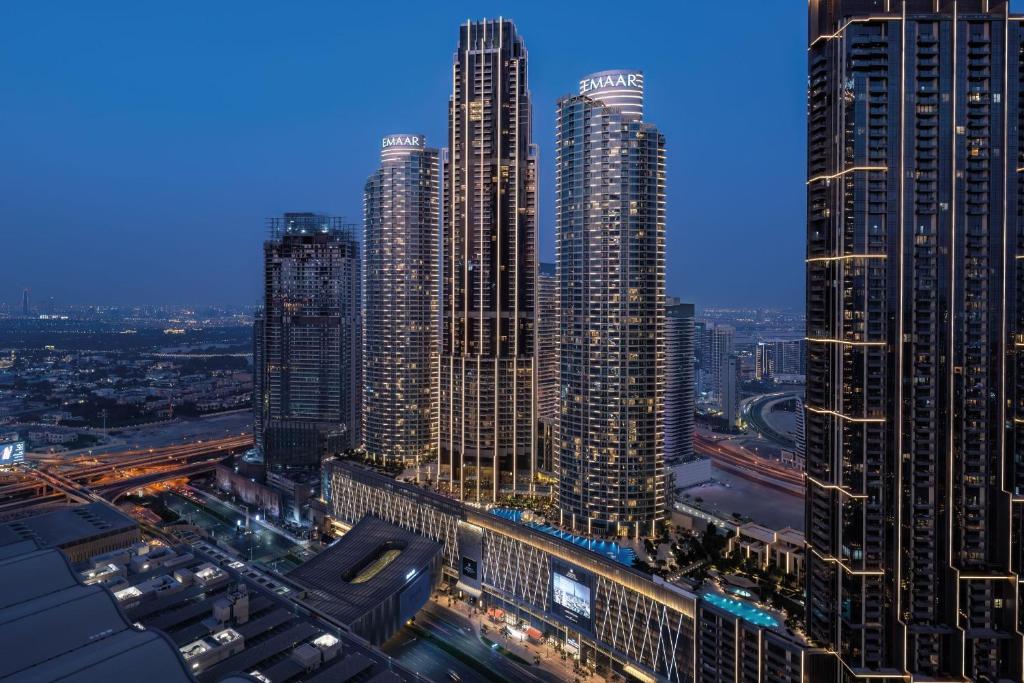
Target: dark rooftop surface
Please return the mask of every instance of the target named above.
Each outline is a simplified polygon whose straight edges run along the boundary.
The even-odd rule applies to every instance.
[[[38,549],[19,542],[0,553],[0,630],[3,634],[5,656],[0,659],[0,681],[36,682],[64,680],[99,681],[114,683],[144,680],[148,683],[183,682],[192,680],[172,643],[160,632],[133,628],[119,609],[112,594],[103,587],[82,585],[64,555],[57,549]]]
[[[129,530],[138,526],[133,519],[104,503],[98,502],[84,505],[64,508],[35,516],[10,521],[0,525],[0,545],[6,544],[19,540],[33,540],[43,547],[61,547],[92,538]]]
[[[425,567],[429,566],[435,555],[441,551],[441,546],[434,541],[371,516],[366,516],[341,538],[312,559],[289,573],[289,578],[309,589],[308,601],[318,609],[347,624],[356,620],[389,596],[397,592]],[[400,552],[386,557],[387,552],[396,550]]]

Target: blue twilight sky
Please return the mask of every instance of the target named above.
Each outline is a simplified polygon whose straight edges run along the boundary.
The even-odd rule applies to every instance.
[[[258,302],[264,218],[290,210],[315,210],[362,221],[362,184],[378,163],[379,138],[389,132],[424,132],[430,144],[444,146],[451,66],[461,21],[506,15],[516,21],[529,50],[535,140],[541,148],[541,260],[553,260],[554,102],[587,73],[610,68],[640,68],[646,73],[646,118],[662,127],[668,144],[667,292],[702,305],[802,306],[804,240],[806,1],[760,0],[649,2],[193,2],[178,2],[5,2],[0,12],[0,301],[18,305],[24,286],[37,302],[53,296],[57,303],[133,303],[241,304]]]

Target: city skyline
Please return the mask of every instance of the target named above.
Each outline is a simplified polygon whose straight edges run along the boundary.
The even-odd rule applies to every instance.
[[[761,17],[742,2],[655,8],[652,23],[609,12],[613,30],[586,23],[578,7],[526,5],[518,16],[475,6],[462,18],[355,8],[306,7],[283,19],[271,45],[259,39],[272,14],[254,6],[215,47],[190,41],[226,23],[216,9],[184,30],[166,93],[144,124],[168,132],[133,151],[147,163],[123,168],[133,125],[53,151],[81,121],[70,110],[43,110],[5,145],[28,172],[0,201],[0,222],[34,204],[42,221],[59,211],[94,224],[95,260],[79,247],[75,269],[60,262],[78,236],[24,229],[9,237],[12,278],[29,262],[43,279],[9,283],[16,299],[0,301],[0,587],[0,623],[12,624],[12,642],[44,643],[9,657],[8,673],[80,670],[82,680],[101,680],[78,641],[156,632],[183,681],[226,683],[240,672],[263,681],[363,680],[420,681],[535,683],[835,683],[1024,681],[1024,431],[1024,12],[1024,0],[808,0],[798,49],[771,33],[790,8]],[[247,291],[236,256],[262,267],[262,305],[252,310],[66,306],[47,290],[102,265],[103,275],[78,282],[83,297],[117,279],[121,291],[143,296],[163,277],[179,297]],[[87,587],[122,617],[101,630],[99,603],[71,618],[20,614],[34,564],[54,561],[71,574],[36,600]],[[185,169],[159,148],[177,141],[181,158],[216,121],[203,114],[234,105],[237,134],[206,144]],[[802,108],[780,114],[791,74],[768,56],[777,48],[800,56]],[[152,84],[129,81],[139,67],[129,58],[100,81],[124,87],[125,117]],[[677,60],[696,49],[710,54],[700,88]],[[56,166],[68,159],[103,162],[81,184]],[[28,191],[39,168],[62,194],[44,202]],[[799,262],[789,263],[788,213],[799,209]],[[235,220],[276,202],[260,235]],[[350,23],[301,33],[297,20],[345,16]],[[53,116],[63,123],[43,145],[33,132]],[[100,229],[113,220],[136,227],[136,239]],[[101,41],[71,72],[112,51]],[[107,139],[110,156],[75,155]],[[361,210],[346,209],[353,172]],[[173,96],[207,90],[210,100],[179,102]],[[95,211],[78,210],[90,181]],[[154,199],[143,219],[124,210]],[[799,123],[803,134],[764,136]],[[261,238],[262,260],[244,247]],[[343,54],[354,60],[324,78]],[[147,41],[145,63],[162,52]],[[363,142],[376,156],[362,167]]]
[[[31,232],[11,241],[12,267],[0,278],[0,298],[18,308],[23,288],[31,288],[33,301],[113,304],[200,302],[212,291],[219,300],[211,303],[250,304],[259,298],[258,255],[262,218],[300,206],[358,223],[363,179],[376,165],[376,141],[392,130],[422,130],[430,140],[444,140],[447,69],[455,29],[464,19],[506,14],[532,39],[532,59],[545,67],[530,82],[534,92],[534,137],[539,146],[539,261],[554,261],[554,146],[555,100],[574,91],[579,75],[621,64],[645,71],[658,92],[650,105],[666,113],[662,127],[677,153],[670,156],[667,229],[667,292],[698,305],[799,307],[802,286],[802,126],[799,125],[804,105],[802,69],[803,7],[768,18],[785,39],[760,58],[766,75],[786,82],[758,91],[761,103],[779,114],[746,122],[744,99],[732,88],[719,88],[716,73],[738,70],[742,52],[724,54],[696,31],[679,21],[676,31],[688,33],[677,51],[660,48],[645,36],[666,29],[646,27],[614,46],[589,45],[586,38],[550,29],[572,25],[571,12],[539,6],[468,5],[429,17],[411,9],[404,16],[424,38],[411,47],[391,50],[383,69],[389,78],[360,78],[360,92],[369,96],[352,105],[351,92],[341,86],[301,105],[281,95],[285,83],[333,82],[374,41],[407,30],[371,10],[310,8],[303,19],[336,19],[339,35],[321,46],[253,47],[253,36],[267,30],[268,14],[258,9],[224,30],[213,48],[210,32],[235,18],[212,11],[205,26],[155,30],[152,48],[128,43],[140,64],[125,64],[116,49],[96,46],[96,39],[80,50],[81,65],[27,62],[13,41],[0,50],[0,60],[37,76],[7,117],[22,133],[1,141],[13,162],[9,186],[18,189],[0,204],[0,223],[22,224],[29,219],[50,229],[49,237]],[[58,16],[46,29],[76,47],[83,22],[93,36],[116,30],[137,20],[132,10],[105,10]],[[726,187],[738,167],[756,167],[759,158],[778,158],[790,179],[786,182],[776,172],[766,182],[774,187],[742,187],[746,201],[731,204]],[[729,249],[736,276],[724,289],[701,254]],[[714,10],[694,6],[687,16],[742,25],[742,6]],[[51,110],[54,97],[76,114],[77,123],[58,126],[37,110]],[[181,73],[167,67],[161,52],[183,36],[188,49],[182,55]],[[31,258],[44,245],[56,277],[40,278]],[[61,178],[62,202],[45,201],[49,179]],[[8,70],[2,80],[18,92],[24,84]],[[142,227],[151,238],[135,242],[124,238]],[[31,10],[21,9],[24,26],[36,26]],[[724,134],[727,124],[745,132],[733,140]],[[299,30],[299,21],[285,19],[286,35]],[[759,206],[727,212],[721,206]],[[346,26],[367,25],[357,36]],[[424,54],[413,62],[407,58],[420,48]],[[694,106],[712,97],[716,106]],[[243,126],[227,122],[245,115]],[[569,37],[571,55],[560,46]]]

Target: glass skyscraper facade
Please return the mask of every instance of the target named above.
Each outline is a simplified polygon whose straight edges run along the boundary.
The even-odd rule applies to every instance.
[[[560,383],[558,347],[559,327],[558,294],[556,267],[554,263],[540,263],[538,269],[536,315],[536,362],[537,432],[537,468],[547,475],[554,474],[556,462],[554,455],[554,430],[558,420]]]
[[[665,422],[665,462],[670,465],[694,460],[693,442],[695,411],[695,365],[694,304],[674,302],[666,307],[665,335],[666,339]]]
[[[920,1],[812,0],[809,5],[806,451],[807,633],[837,657],[836,669],[842,680],[1022,681],[1021,535],[1024,518],[1024,462],[1018,439],[1024,415],[1024,367],[1021,363],[1024,282],[1021,201],[1020,91],[1024,64],[1022,20],[1001,0]]]
[[[755,360],[754,377],[758,380],[771,380],[780,375],[802,375],[806,373],[805,358],[805,339],[768,339],[758,341],[755,350]]]
[[[462,24],[452,75],[453,90],[449,111],[449,156],[445,164],[443,189],[441,344],[439,387],[438,476],[459,498],[476,502],[498,499],[499,494],[532,491],[536,466],[535,409],[536,152],[531,140],[531,103],[527,77],[527,51],[512,21],[498,19]]]
[[[364,193],[364,250],[363,445],[368,457],[379,462],[418,463],[433,456],[437,441],[435,411],[436,407],[437,337],[436,332],[438,273],[438,150],[425,147],[422,134],[395,134],[382,138],[381,167],[367,180]]]
[[[665,137],[643,118],[643,74],[633,71],[606,71],[580,80],[580,93],[559,100],[556,134],[556,241],[560,315],[560,412],[554,443],[558,461],[558,499],[563,525],[585,531],[635,535],[652,534],[665,513],[664,426],[665,338],[664,248],[665,212]]]
[[[540,419],[553,423],[559,411],[559,366],[558,351],[559,321],[557,280],[555,264],[542,263],[538,269],[537,292],[537,335],[536,339],[537,349],[537,412]]]
[[[726,406],[723,398],[728,389],[729,374],[727,366],[729,357],[734,353],[735,328],[730,325],[722,324],[716,324],[707,332],[708,364],[712,392],[719,407],[724,413]]]
[[[257,391],[255,424],[268,468],[277,468],[318,466],[323,456],[360,445],[361,338],[360,283],[360,258],[352,227],[339,218],[306,213],[289,213],[269,220],[270,238],[264,244],[264,308],[256,326]]]

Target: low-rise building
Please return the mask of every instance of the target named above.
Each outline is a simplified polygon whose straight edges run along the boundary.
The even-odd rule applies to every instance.
[[[308,602],[319,611],[325,613],[359,636],[376,645],[380,645],[392,636],[422,608],[440,579],[441,545],[421,535],[370,516],[365,516],[343,537],[312,559],[292,571],[288,577],[308,590]]]
[[[263,483],[262,479],[265,475],[262,470],[258,473],[245,471],[237,465],[219,463],[215,469],[216,484],[220,490],[236,496],[246,504],[254,507],[268,517],[279,518],[282,514],[283,507],[282,492],[274,489]]]
[[[0,631],[3,635],[4,654],[0,661],[0,680],[63,681],[103,681],[107,683],[188,683],[194,680],[187,672],[173,643],[160,631],[141,628],[129,621],[115,604],[110,592],[104,586],[83,584],[65,556],[54,548],[40,549],[34,541],[28,540],[5,544],[0,539]]]
[[[138,524],[115,508],[100,502],[69,507],[0,524],[0,545],[20,540],[33,540],[42,547],[53,547],[62,550],[72,563],[81,562],[100,554],[130,547],[142,540]]]
[[[243,651],[245,647],[245,640],[243,636],[232,628],[225,628],[180,647],[180,651],[190,671],[194,674],[199,674],[226,659]]]
[[[754,559],[759,567],[766,569],[776,567],[786,574],[792,575],[798,579],[803,579],[804,570],[805,540],[803,533],[789,527],[777,531],[754,523],[746,523],[738,527],[736,534],[729,539],[727,549],[728,553],[739,552],[743,557]]]
[[[50,428],[45,429],[35,429],[28,431],[28,440],[36,444],[42,444],[63,445],[74,441],[78,438],[78,434],[74,431],[62,429]]]

